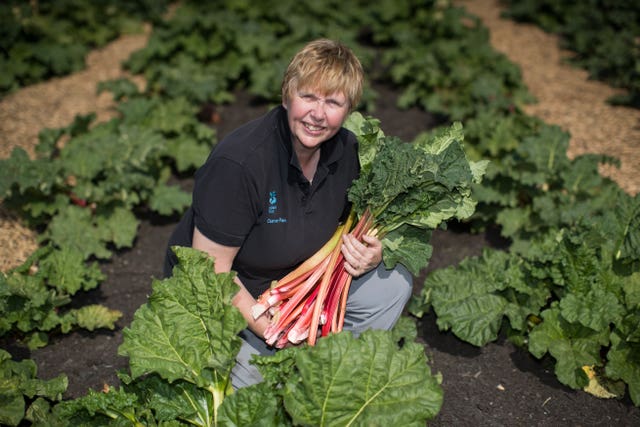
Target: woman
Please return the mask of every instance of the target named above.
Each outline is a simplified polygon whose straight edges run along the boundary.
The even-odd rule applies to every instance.
[[[347,191],[359,172],[357,137],[342,127],[350,111],[358,105],[363,85],[363,72],[360,62],[350,49],[338,42],[322,39],[311,42],[295,55],[287,69],[282,83],[282,104],[261,117],[238,128],[219,142],[205,163],[196,173],[192,204],[173,233],[168,245],[190,246],[206,252],[214,258],[216,272],[236,271],[240,289],[232,301],[248,322],[248,328],[240,334],[244,341],[232,377],[233,387],[238,388],[261,381],[261,375],[249,362],[252,354],[270,354],[275,351],[264,342],[263,335],[269,321],[266,315],[254,320],[250,311],[259,295],[267,289],[273,280],[278,280],[318,250],[330,237],[349,212]],[[351,235],[345,235],[341,247],[345,260],[345,268],[354,278],[349,293],[344,328],[357,334],[367,329],[389,329],[395,324],[411,294],[413,278],[403,266],[389,271],[383,267],[381,242],[373,236],[364,236],[362,243]],[[168,248],[165,263],[165,275],[170,275],[177,258]]]

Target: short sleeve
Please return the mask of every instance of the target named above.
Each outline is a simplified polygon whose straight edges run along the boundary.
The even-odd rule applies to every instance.
[[[256,187],[251,177],[243,166],[229,159],[212,157],[196,174],[193,195],[194,223],[200,232],[212,241],[227,246],[239,247],[255,223],[259,214],[257,202]]]

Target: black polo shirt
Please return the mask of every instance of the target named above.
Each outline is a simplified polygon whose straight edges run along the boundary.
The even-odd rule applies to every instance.
[[[358,174],[359,166],[356,136],[343,128],[331,139],[323,143],[319,163],[312,184],[305,178],[292,148],[291,135],[287,120],[287,110],[278,106],[263,116],[237,129],[218,143],[203,166],[196,172],[192,206],[176,229],[170,243],[190,246],[194,225],[209,239],[225,246],[241,247],[232,267],[252,295],[256,297],[266,290],[272,281],[282,277],[314,253],[332,236],[340,221],[347,216],[347,190]]]

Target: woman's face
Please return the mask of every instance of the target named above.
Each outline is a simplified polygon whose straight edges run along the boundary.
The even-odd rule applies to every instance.
[[[341,91],[323,96],[315,90],[298,90],[291,95],[288,100],[283,102],[283,106],[288,110],[288,123],[292,133],[294,146],[299,146],[309,149],[317,148],[325,141],[334,136],[340,129],[349,112],[349,105],[346,97]]]

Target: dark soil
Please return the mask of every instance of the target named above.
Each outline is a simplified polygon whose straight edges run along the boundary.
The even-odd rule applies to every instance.
[[[433,371],[443,374],[444,403],[440,413],[429,425],[446,426],[640,426],[640,408],[634,407],[627,397],[623,400],[599,399],[581,391],[573,391],[558,382],[548,361],[539,361],[503,339],[480,348],[464,343],[450,333],[438,331],[433,314],[427,314],[418,324]],[[123,311],[116,331],[75,332],[62,336],[54,336],[47,347],[31,352],[18,345],[9,345],[7,349],[17,358],[33,358],[38,364],[38,376],[47,379],[63,373],[70,378],[66,398],[82,396],[90,389],[101,390],[104,384],[118,385],[116,370],[127,368],[127,359],[116,355],[122,340],[121,330],[130,323],[137,308],[146,302],[153,278],[160,277],[166,242],[177,220],[147,218],[142,221],[135,247],[118,254],[102,267],[109,278],[97,290],[78,297],[77,304],[98,303]],[[436,231],[432,240],[434,251],[429,267],[415,282],[418,289],[424,276],[434,269],[454,264],[467,256],[479,254],[483,247],[501,244],[494,231],[475,235],[462,230]],[[438,119],[419,110],[398,111],[395,106],[395,93],[388,88],[378,87],[379,95],[378,108],[373,114],[381,120],[385,133],[409,140],[438,123]],[[220,120],[215,126],[220,137],[239,125],[261,114],[267,107],[253,104],[247,96],[239,95],[236,102],[217,111]]]

